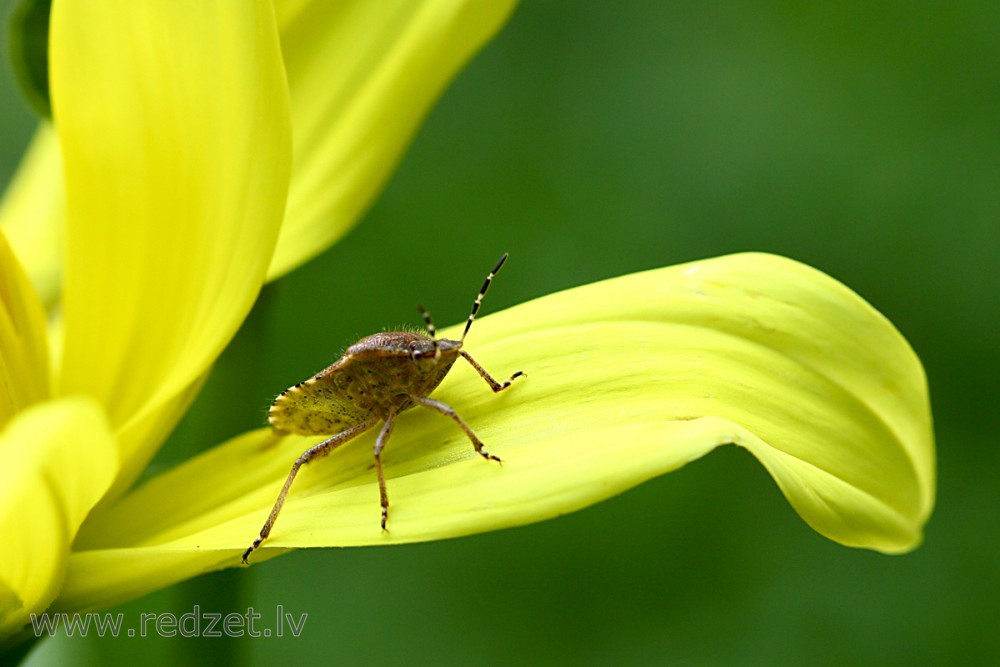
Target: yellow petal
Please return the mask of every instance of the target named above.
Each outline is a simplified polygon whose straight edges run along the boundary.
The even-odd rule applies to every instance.
[[[500,27],[515,5],[511,0],[483,2],[472,0],[407,0],[394,2],[285,0],[276,3],[292,103],[295,161],[286,217],[269,276],[278,277],[322,251],[351,227],[381,189],[430,106],[457,72]]]
[[[4,232],[0,232],[0,426],[20,410],[33,403],[49,397],[49,377],[44,310],[29,280],[7,242]]]
[[[74,535],[89,511],[109,487],[117,469],[117,454],[114,441],[99,407],[88,399],[73,398],[39,404],[20,413],[0,435],[0,532],[4,537],[0,558],[0,590],[7,590],[0,598],[9,604],[0,608],[0,642],[27,623],[31,614],[45,609],[60,589]],[[8,606],[14,595],[18,606]]]
[[[50,309],[56,304],[59,295],[62,265],[62,249],[64,218],[64,194],[62,180],[62,165],[57,138],[50,123],[42,123],[35,136],[0,204],[0,225],[28,274],[43,303]]]
[[[765,465],[795,509],[815,530],[840,543],[892,553],[915,548],[934,502],[935,462],[926,382],[920,362],[898,331],[859,296],[826,275],[789,259],[747,253],[631,275],[548,296],[478,320],[467,340],[467,350],[498,378],[522,369],[528,375],[498,396],[469,367],[457,366],[433,396],[453,406],[504,464],[483,461],[450,419],[415,408],[402,416],[383,455],[390,499],[389,533],[379,530],[378,491],[372,466],[373,432],[302,470],[260,559],[274,549],[313,546],[378,545],[453,537],[551,518],[590,505],[685,464],[726,443],[745,447]],[[261,431],[246,434],[154,479],[127,496],[94,527],[89,551],[75,556],[62,603],[71,608],[107,589],[121,598],[135,596],[199,570],[239,564],[239,554],[257,534],[294,458],[320,438],[276,437]],[[652,522],[668,508],[652,508],[636,521]],[[139,559],[156,567],[129,568],[130,546]]]
[[[68,253],[64,284],[65,344],[59,391],[93,395],[108,407],[110,420],[122,433],[123,470],[115,488],[121,488],[133,480],[160,443],[130,433],[164,432],[200,378],[236,330],[256,296],[270,260],[282,216],[290,169],[290,134],[287,92],[272,6],[265,0],[235,3],[224,0],[185,3],[120,0],[96,3],[64,1],[53,5],[51,55],[53,109],[66,171]],[[138,420],[146,425],[136,431],[124,427]]]

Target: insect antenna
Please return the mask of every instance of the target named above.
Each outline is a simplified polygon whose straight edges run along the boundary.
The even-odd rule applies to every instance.
[[[509,253],[504,253],[495,266],[486,278],[480,291],[473,305],[464,331],[461,339],[464,343],[464,339],[468,333],[470,328],[481,305],[482,300],[486,294],[493,279],[497,273],[508,259]]]
[[[434,346],[434,358],[436,359],[440,357],[440,352],[436,335],[436,328],[427,309],[419,303],[417,307],[424,320],[429,337],[432,339]]]
[[[418,304],[417,308],[424,320],[428,335],[432,338],[436,338],[436,329],[429,313],[423,305]]]

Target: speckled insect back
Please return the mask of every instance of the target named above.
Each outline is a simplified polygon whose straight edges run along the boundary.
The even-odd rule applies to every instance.
[[[299,468],[310,461],[328,455],[332,450],[374,427],[380,421],[384,422],[374,448],[375,467],[380,490],[381,526],[385,531],[389,505],[381,459],[381,453],[393,429],[398,414],[418,404],[438,412],[454,420],[470,439],[476,451],[485,459],[500,462],[499,458],[488,453],[479,439],[451,407],[428,396],[441,382],[460,356],[467,360],[496,393],[505,389],[523,372],[518,371],[503,383],[498,382],[461,347],[493,278],[509,257],[505,252],[487,277],[473,305],[461,340],[437,339],[435,327],[426,309],[419,307],[429,334],[401,331],[372,334],[351,345],[337,361],[312,377],[287,389],[276,398],[269,411],[269,423],[276,432],[306,435],[334,435],[306,451],[295,461],[273,508],[258,537],[244,553],[242,559],[245,564],[249,556],[269,535]]]

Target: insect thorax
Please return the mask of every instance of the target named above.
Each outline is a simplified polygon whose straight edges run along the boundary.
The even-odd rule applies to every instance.
[[[411,332],[384,332],[368,336],[349,347],[338,361],[309,379],[282,392],[270,407],[269,422],[276,430],[309,435],[334,434],[374,416],[384,419],[391,413],[407,409],[413,405],[409,395],[427,396],[440,384],[459,355],[462,342],[442,339],[436,341],[425,335]]]

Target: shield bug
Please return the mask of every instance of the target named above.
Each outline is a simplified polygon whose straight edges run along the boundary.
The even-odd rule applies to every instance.
[[[493,278],[508,258],[506,252],[486,278],[474,302],[460,340],[439,339],[427,309],[419,306],[428,334],[405,331],[383,332],[368,336],[348,347],[341,358],[312,377],[287,389],[276,398],[269,410],[268,422],[277,433],[332,436],[307,450],[294,462],[275,503],[259,535],[242,555],[243,564],[269,535],[300,467],[327,455],[340,446],[383,422],[374,447],[374,459],[380,494],[381,526],[385,531],[389,504],[381,456],[399,414],[419,404],[454,420],[471,441],[475,451],[485,459],[500,462],[499,458],[487,452],[483,444],[452,407],[428,396],[439,385],[459,356],[468,361],[495,393],[508,388],[513,380],[524,374],[519,370],[502,383],[496,380],[462,348],[464,342]]]

